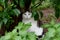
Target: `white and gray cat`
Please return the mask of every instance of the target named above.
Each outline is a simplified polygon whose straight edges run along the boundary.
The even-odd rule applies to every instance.
[[[31,32],[36,32],[34,33],[38,36],[42,35],[43,31],[43,28],[42,27],[38,27],[37,24],[37,20],[36,22],[32,16],[32,13],[27,11],[25,13],[24,12],[22,16],[23,18],[22,22],[26,24],[31,22],[32,26],[26,31]]]

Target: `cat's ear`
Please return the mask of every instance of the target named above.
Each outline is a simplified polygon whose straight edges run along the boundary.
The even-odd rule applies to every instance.
[[[25,10],[28,11],[30,7],[31,3],[32,0],[25,0]]]
[[[29,11],[32,12],[31,8],[29,8]]]
[[[32,10],[29,8],[27,11],[31,13],[32,13]]]

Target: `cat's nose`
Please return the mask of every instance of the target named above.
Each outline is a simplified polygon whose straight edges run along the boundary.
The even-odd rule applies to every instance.
[[[28,16],[27,17],[28,19]]]

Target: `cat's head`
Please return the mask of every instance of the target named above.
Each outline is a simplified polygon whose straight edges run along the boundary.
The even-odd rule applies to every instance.
[[[28,11],[25,12],[25,14],[24,12],[22,17],[25,19],[30,19],[32,17],[32,13]]]

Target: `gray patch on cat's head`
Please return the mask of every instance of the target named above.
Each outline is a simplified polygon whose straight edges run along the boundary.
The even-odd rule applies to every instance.
[[[28,19],[30,19],[32,17],[32,13],[27,11],[24,13],[23,14],[23,18]]]

